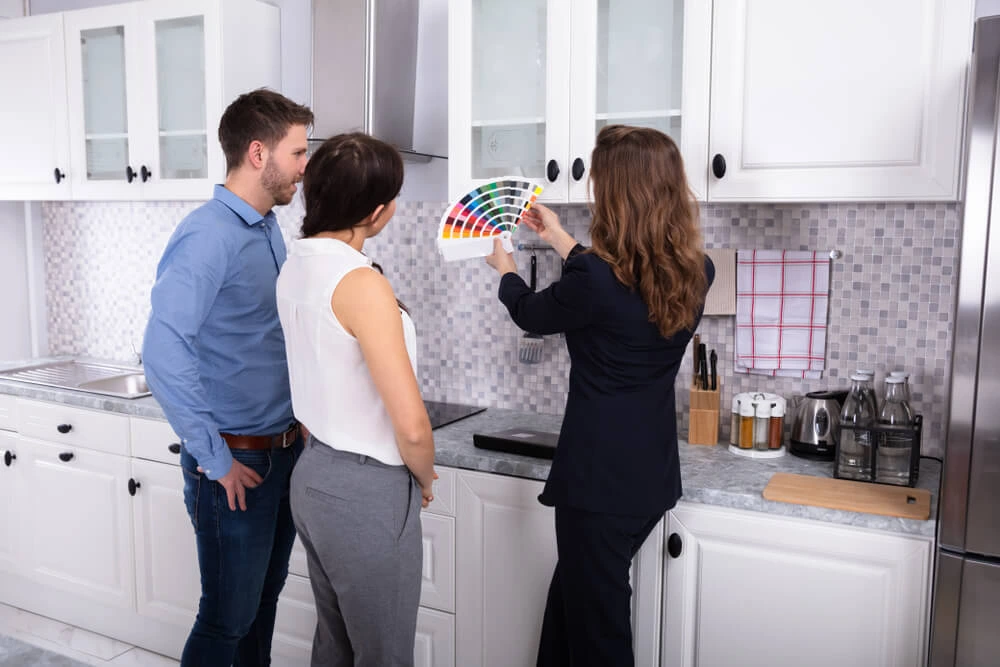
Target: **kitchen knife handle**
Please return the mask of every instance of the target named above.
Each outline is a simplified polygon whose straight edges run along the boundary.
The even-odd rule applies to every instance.
[[[717,388],[717,354],[714,348],[710,353],[711,375],[711,390],[716,392]]]
[[[695,333],[693,337],[692,348],[694,353],[694,357],[692,371],[693,378],[692,385],[697,386],[699,382],[700,364],[700,334]]]
[[[701,387],[704,391],[708,389],[708,379],[707,360],[703,357],[702,357],[700,365]]]

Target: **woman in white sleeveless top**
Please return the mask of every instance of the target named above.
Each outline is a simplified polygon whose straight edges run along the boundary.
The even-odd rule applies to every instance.
[[[415,377],[416,351],[413,322],[397,301],[389,283],[362,252],[365,240],[381,232],[392,218],[403,178],[403,164],[395,148],[356,132],[328,139],[309,160],[303,180],[306,213],[300,240],[293,242],[277,283],[278,310],[285,337],[294,414],[311,434],[291,478],[291,506],[298,534],[305,548],[318,615],[311,663],[313,667],[412,665],[422,562],[420,511],[431,499],[434,449],[431,428]]]

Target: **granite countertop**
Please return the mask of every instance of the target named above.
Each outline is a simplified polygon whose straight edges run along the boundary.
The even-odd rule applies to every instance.
[[[812,461],[789,455],[775,459],[748,459],[731,454],[726,445],[710,446],[691,445],[682,441],[679,446],[684,494],[681,502],[699,503],[809,519],[910,535],[934,538],[935,534],[940,475],[940,464],[932,460],[922,459],[918,487],[931,490],[931,520],[921,521],[764,500],[762,493],[774,472],[787,472],[832,478],[833,463]],[[436,463],[443,466],[501,474],[537,480],[546,480],[550,465],[548,460],[474,448],[473,433],[490,433],[517,427],[558,433],[562,419],[559,415],[533,414],[501,409],[490,408],[483,412],[435,430]],[[55,389],[0,379],[0,393],[147,418],[164,419],[162,410],[154,398],[120,399],[75,391]],[[16,367],[16,364],[0,364],[0,369]]]

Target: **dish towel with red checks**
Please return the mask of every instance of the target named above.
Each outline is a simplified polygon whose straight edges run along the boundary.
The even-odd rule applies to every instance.
[[[830,259],[814,251],[742,250],[737,252],[737,290],[735,368],[736,372],[783,377],[819,379],[825,366],[826,332],[829,291]]]

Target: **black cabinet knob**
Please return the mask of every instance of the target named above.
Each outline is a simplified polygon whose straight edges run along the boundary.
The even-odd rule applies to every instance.
[[[71,424],[61,424],[57,426],[57,431],[62,434],[66,434],[70,432],[73,428]]]
[[[547,165],[546,174],[549,182],[555,182],[559,175],[560,171],[558,164],[556,160],[550,160]]]
[[[713,158],[712,163],[712,170],[715,177],[719,179],[723,178],[726,172],[726,162],[724,156],[720,154],[716,154]]]
[[[130,478],[128,482],[128,491],[131,496],[135,496],[138,489],[141,488],[141,483],[137,481],[133,478]]]
[[[64,452],[59,454],[59,459],[64,462],[69,462],[74,458],[74,454],[71,452]]]
[[[181,445],[178,443],[173,443],[168,446],[168,450],[174,454],[180,454],[181,450]]]
[[[7,467],[9,467],[12,465],[12,461],[16,459],[16,455],[12,452],[8,450],[4,455],[4,462]]]
[[[572,165],[571,172],[572,176],[575,181],[580,181],[583,176],[585,171],[585,167],[584,163],[582,159],[578,157],[574,161]]]
[[[57,166],[54,170],[54,178],[56,183],[59,184],[64,177],[65,179],[65,174]]]
[[[137,176],[137,172],[129,165],[126,169],[126,176],[127,182],[131,184]]]
[[[667,550],[670,557],[675,558],[679,557],[682,552],[682,546],[683,546],[681,537],[677,533],[673,533],[668,537],[667,544]]]
[[[150,170],[143,164],[140,169],[140,177],[142,182],[145,183],[151,178],[152,174]]]

